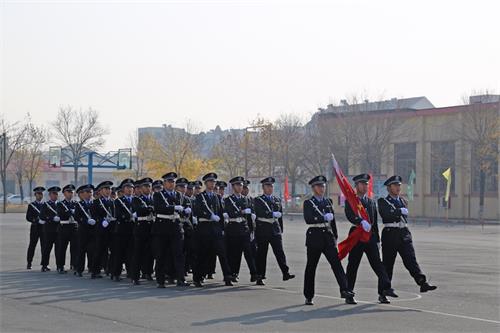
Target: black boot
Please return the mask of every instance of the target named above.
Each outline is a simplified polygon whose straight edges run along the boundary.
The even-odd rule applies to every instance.
[[[312,298],[306,298],[305,303],[305,305],[314,305],[313,300],[312,302]]]
[[[27,263],[27,269],[30,270],[32,269],[32,264],[31,263]]]
[[[201,281],[194,281],[194,286],[198,288],[204,287],[203,286],[203,285]]]
[[[233,286],[233,284],[231,280],[229,279],[227,280],[225,280],[225,286]]]
[[[384,304],[390,304],[390,302],[388,298],[384,295],[379,295],[379,299],[378,297],[379,303]]]
[[[265,285],[264,281],[260,278],[258,278],[256,282],[256,285],[263,286]]]
[[[255,275],[251,275],[250,282],[252,282],[252,283],[257,281],[258,277],[258,276],[254,274]]]
[[[190,286],[190,283],[189,283],[185,281],[177,281],[177,287],[186,287]]]
[[[287,274],[283,274],[283,281],[285,281],[295,278],[295,275],[294,274],[286,273]]]
[[[47,272],[51,270],[47,267],[47,266],[43,266],[41,269],[41,272]]]
[[[346,304],[350,304],[354,305],[358,303],[357,302],[354,297],[350,296],[352,297],[347,297],[345,298],[345,302]]]
[[[426,282],[425,282],[420,285],[420,292],[424,292],[431,291],[437,289],[437,286],[434,286],[430,285]]]
[[[341,292],[341,298],[345,298],[344,299],[351,297],[354,297],[354,292],[348,290],[344,290],[342,291]]]
[[[383,296],[387,296],[397,298],[398,296],[391,287],[390,289],[384,290],[382,293]]]

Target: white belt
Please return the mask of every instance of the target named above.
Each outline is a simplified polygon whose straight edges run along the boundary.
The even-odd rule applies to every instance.
[[[202,218],[198,218],[198,221],[201,222],[217,222],[210,219]]]
[[[156,216],[157,218],[166,219],[172,220],[179,219],[179,214],[173,214],[169,215],[163,214],[157,214]]]
[[[229,222],[235,222],[240,223],[246,220],[243,219],[245,218],[239,217],[237,218],[229,218]]]
[[[308,227],[317,228],[328,228],[330,227],[328,223],[325,222],[323,223],[307,224]]]
[[[61,219],[60,224],[75,224],[75,222],[70,220],[62,220]]]
[[[403,228],[407,227],[407,223],[403,222],[396,222],[394,223],[384,223],[384,228],[389,227],[399,228]]]
[[[275,219],[273,218],[263,218],[257,217],[257,219],[255,220],[268,223],[274,223],[275,221]]]
[[[137,221],[151,221],[153,220],[151,216],[139,216],[138,218],[137,216]]]

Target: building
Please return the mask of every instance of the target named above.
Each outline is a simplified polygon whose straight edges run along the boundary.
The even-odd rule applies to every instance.
[[[415,180],[410,208],[412,216],[428,218],[477,219],[479,215],[480,168],[474,146],[470,142],[468,134],[473,123],[484,125],[492,123],[496,124],[496,136],[487,139],[495,153],[493,158],[488,164],[488,169],[485,173],[484,219],[500,220],[498,147],[500,147],[500,96],[496,95],[470,96],[469,104],[436,108],[424,97],[353,105],[329,106],[315,114],[312,121],[316,121],[320,129],[324,147],[334,146],[331,130],[341,132],[349,122],[352,135],[363,135],[355,131],[371,131],[370,127],[384,129],[381,124],[394,123],[396,127],[392,136],[386,135],[387,141],[382,146],[382,158],[377,159],[378,154],[374,154],[370,166],[352,154],[353,148],[349,148],[341,166],[346,174],[353,175],[363,172],[372,172],[375,180],[374,186],[377,196],[386,195],[383,180],[396,173],[404,178],[403,193],[408,196],[408,181],[413,171]],[[452,171],[451,197],[448,210],[443,199],[447,182],[441,173],[449,167]],[[366,154],[370,154],[369,147],[376,151],[379,146],[375,143],[368,141]],[[331,183],[331,192],[334,197],[340,194],[335,182]]]

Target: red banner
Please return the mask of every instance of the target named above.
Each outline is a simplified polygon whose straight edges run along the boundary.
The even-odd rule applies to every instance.
[[[288,181],[288,177],[286,174],[284,182],[284,196],[285,202],[288,202],[290,198],[289,189]]]
[[[366,221],[370,222],[367,212],[347,179],[340,168],[333,154],[332,155],[333,166],[336,179],[342,192],[350,206],[357,215]],[[338,256],[341,261],[346,256],[359,241],[364,242],[368,242],[372,232],[366,232],[359,224],[354,231],[349,234],[347,238],[338,244]]]

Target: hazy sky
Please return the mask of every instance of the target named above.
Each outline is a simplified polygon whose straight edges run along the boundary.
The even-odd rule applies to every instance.
[[[194,119],[202,130],[219,124],[223,127],[243,127],[258,114],[272,119],[285,112],[296,112],[308,118],[319,107],[354,93],[376,98],[406,97],[425,95],[437,106],[458,104],[463,93],[486,88],[500,93],[500,1],[494,1],[235,1],[4,1],[1,5],[1,112],[10,120],[21,120],[28,111],[37,123],[51,122],[61,105],[97,109],[110,132],[106,149],[127,147],[129,134],[134,128],[169,123],[181,125],[188,119]]]

